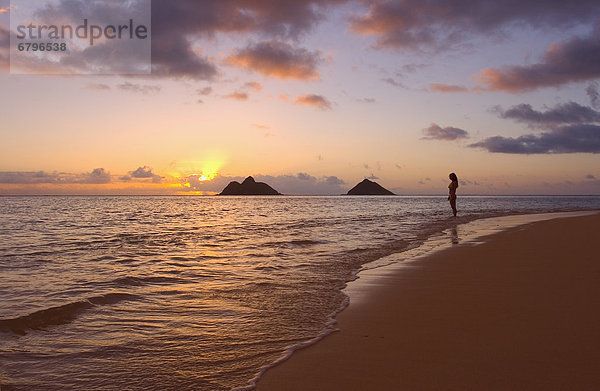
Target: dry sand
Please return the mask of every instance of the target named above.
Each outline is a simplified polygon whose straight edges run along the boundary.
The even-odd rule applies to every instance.
[[[368,298],[351,305],[337,317],[339,330],[316,344],[295,352],[290,359],[267,371],[258,382],[257,390],[565,390],[600,390],[600,214],[532,223],[491,236],[482,245],[462,244],[434,254],[380,279],[380,284],[370,287]]]

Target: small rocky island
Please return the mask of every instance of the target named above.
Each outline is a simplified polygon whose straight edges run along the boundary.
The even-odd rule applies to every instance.
[[[219,195],[282,195],[280,193],[267,184],[262,182],[256,182],[252,176],[248,176],[241,184],[239,182],[235,181],[230,182],[223,190]]]
[[[377,183],[372,181],[368,179],[364,179],[364,180],[348,191],[347,195],[395,195],[394,193],[386,189]]]

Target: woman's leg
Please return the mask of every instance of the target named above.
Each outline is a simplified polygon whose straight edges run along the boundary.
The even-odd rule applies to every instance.
[[[451,198],[450,200],[450,204],[452,208],[453,214],[455,216],[457,215],[456,202],[456,198]]]

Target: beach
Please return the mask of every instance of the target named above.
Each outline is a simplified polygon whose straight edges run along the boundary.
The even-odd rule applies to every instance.
[[[462,243],[394,269],[372,273],[362,283],[369,293],[350,305],[337,316],[337,330],[312,346],[294,352],[291,358],[265,372],[258,382],[257,390],[557,390],[591,390],[600,387],[600,312],[600,266],[597,245],[600,241],[600,214],[536,222],[509,229],[473,243]]]

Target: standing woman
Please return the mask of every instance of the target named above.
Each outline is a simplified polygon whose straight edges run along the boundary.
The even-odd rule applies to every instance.
[[[456,189],[457,189],[459,185],[458,183],[458,179],[455,173],[448,174],[451,181],[451,182],[448,187],[449,189],[449,194],[448,199],[452,208],[453,214],[456,218],[457,213],[456,204]]]

